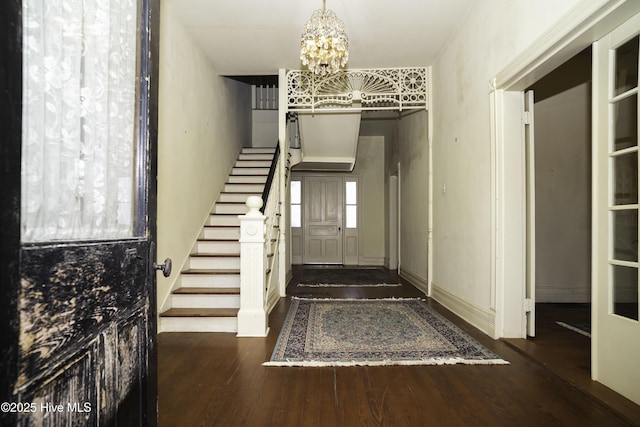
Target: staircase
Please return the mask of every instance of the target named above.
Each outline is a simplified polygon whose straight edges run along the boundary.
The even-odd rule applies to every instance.
[[[274,153],[274,148],[243,148],[220,195],[217,200],[207,223],[203,228],[191,254],[186,269],[181,271],[178,281],[179,287],[171,293],[171,308],[160,314],[160,330],[164,332],[237,332],[237,315],[240,305],[240,225],[238,217],[248,211],[245,202],[249,195],[261,196],[265,185]]]

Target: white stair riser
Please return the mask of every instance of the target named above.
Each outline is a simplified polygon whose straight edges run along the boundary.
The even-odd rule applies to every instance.
[[[192,269],[240,269],[240,257],[210,257],[204,256],[202,257],[189,257],[189,267]]]
[[[248,212],[248,208],[246,205],[242,204],[224,205],[226,204],[216,204],[214,208],[214,213],[225,213],[242,215]]]
[[[273,157],[273,153],[240,153],[239,156],[237,160],[253,160],[272,161]]]
[[[241,167],[262,168],[270,168],[271,164],[271,160],[237,160],[234,166],[235,167]]]
[[[237,241],[198,241],[196,245],[196,249],[197,253],[215,253],[232,254],[236,254],[240,252],[240,243]]]
[[[246,183],[248,184],[240,183],[229,183],[224,185],[224,192],[231,192],[256,193],[262,195],[264,188],[264,184],[256,184]],[[246,201],[246,197],[242,202]]]
[[[268,175],[269,171],[269,168],[253,167],[245,167],[241,168],[235,167],[232,170],[231,174],[234,175]]]
[[[211,214],[209,220],[209,225],[214,226],[218,225],[221,226],[240,226],[240,221],[237,215],[219,215]]]
[[[272,155],[275,151],[275,147],[244,147],[241,152],[242,154],[261,153],[268,153]]]
[[[196,295],[172,294],[172,308],[240,308],[240,295],[235,295],[220,294],[212,295],[201,295],[203,294]]]
[[[160,332],[228,332],[237,333],[237,317],[214,317],[210,318],[188,317],[162,317],[160,321]]]
[[[245,203],[249,196],[254,196],[261,197],[263,194],[255,192],[253,193],[221,193],[218,199],[219,202],[236,202]]]
[[[231,174],[228,178],[227,183],[252,183],[265,185],[267,177],[262,175],[252,176],[247,176],[239,175],[235,176]]]
[[[205,227],[201,233],[201,237],[205,239],[239,239],[240,235],[240,227]]]
[[[227,288],[234,287],[240,287],[240,274],[183,274],[180,278],[180,285],[184,287],[223,287]]]

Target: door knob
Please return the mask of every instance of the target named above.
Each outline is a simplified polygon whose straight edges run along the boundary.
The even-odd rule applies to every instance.
[[[164,277],[169,277],[171,273],[172,265],[172,261],[170,258],[166,258],[163,264],[158,264],[156,263],[155,262],[153,266],[155,270],[159,270],[163,272]]]

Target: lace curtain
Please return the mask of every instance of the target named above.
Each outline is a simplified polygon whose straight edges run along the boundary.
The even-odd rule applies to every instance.
[[[136,0],[23,0],[23,102],[22,203],[21,212],[23,242],[63,240],[121,238],[131,236],[133,227],[134,171],[134,140],[136,111],[137,7]]]

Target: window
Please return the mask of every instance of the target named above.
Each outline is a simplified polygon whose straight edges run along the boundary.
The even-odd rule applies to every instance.
[[[357,228],[357,181],[345,181],[345,191],[346,221],[346,228]]]
[[[301,181],[297,180],[292,180],[290,187],[290,196],[291,228],[301,228]]]

